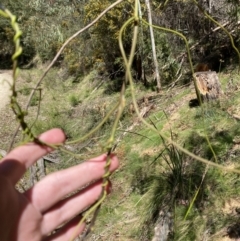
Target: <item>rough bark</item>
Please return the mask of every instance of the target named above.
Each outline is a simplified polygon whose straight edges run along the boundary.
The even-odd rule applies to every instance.
[[[207,71],[205,72],[198,72],[194,73],[193,77],[195,78],[198,90],[201,96],[202,101],[217,100],[223,93],[221,89],[221,85],[218,77],[216,72],[214,71]]]

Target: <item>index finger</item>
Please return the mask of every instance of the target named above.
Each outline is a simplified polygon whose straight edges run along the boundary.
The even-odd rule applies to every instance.
[[[41,145],[34,142],[16,148],[3,158],[0,164],[0,174],[9,178],[11,182],[15,185],[18,181],[23,175],[29,167],[33,164],[40,158],[53,150],[53,149],[47,146]],[[65,135],[62,130],[58,129],[53,129],[44,133],[39,136],[39,140],[48,143],[53,144],[57,144],[65,142]]]
[[[113,153],[108,157],[106,153],[102,155],[94,158],[72,167],[50,174],[43,179],[28,190],[27,190],[25,194],[28,198],[40,212],[44,212],[68,195],[84,187],[89,186],[89,184],[101,179],[105,172],[106,161],[110,158],[111,159],[110,164],[109,171],[112,172],[118,168],[119,164],[117,157]],[[99,193],[97,196],[101,195]]]

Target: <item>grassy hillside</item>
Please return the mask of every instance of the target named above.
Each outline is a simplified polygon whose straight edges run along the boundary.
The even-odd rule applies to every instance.
[[[169,240],[229,240],[240,237],[239,220],[240,197],[239,174],[223,171],[204,164],[183,153],[171,144],[161,138],[161,136],[141,123],[131,108],[131,95],[129,87],[126,92],[126,106],[118,128],[115,140],[118,141],[115,151],[120,159],[121,165],[118,171],[112,176],[113,192],[103,205],[95,227],[95,231],[87,240],[152,240],[154,233],[154,227],[168,218]],[[225,94],[219,102],[207,103],[200,107],[189,107],[189,101],[195,98],[195,92],[192,84],[173,88],[166,88],[158,95],[137,85],[135,94],[141,111],[146,110],[150,107],[144,117],[153,127],[166,135],[171,139],[195,154],[222,165],[235,169],[239,169],[240,135],[239,123],[240,119],[240,93],[237,85],[238,77],[236,71],[218,74]],[[94,72],[85,77],[73,78],[66,78],[63,71],[56,69],[52,69],[32,100],[27,119],[33,126],[34,133],[38,134],[53,127],[61,127],[66,133],[69,141],[83,136],[96,126],[118,100],[119,96],[118,88],[121,81],[107,82]],[[109,136],[109,131],[115,118],[115,112],[100,129],[86,140],[77,144],[66,147],[77,153],[78,158],[61,152],[61,160],[59,164],[47,163],[46,169],[48,173],[76,164],[87,158],[100,154]],[[18,84],[20,102],[25,105],[29,94],[42,70],[26,70],[21,73]],[[1,115],[0,144],[0,149],[7,149],[13,132],[17,125],[9,107]],[[26,186],[28,174],[22,181]],[[16,137],[17,142],[21,141],[21,134]],[[143,97],[148,97],[147,103]],[[40,100],[40,110],[37,109]],[[229,84],[232,79],[234,84]]]

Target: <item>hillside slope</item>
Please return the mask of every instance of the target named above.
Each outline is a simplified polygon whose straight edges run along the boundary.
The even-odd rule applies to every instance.
[[[155,225],[163,222],[163,216],[169,215],[169,240],[230,240],[239,236],[238,225],[239,216],[238,212],[240,191],[238,174],[228,172],[200,163],[193,158],[183,153],[170,143],[163,139],[158,133],[153,131],[140,122],[136,114],[131,108],[132,103],[130,89],[126,89],[126,106],[117,129],[115,140],[120,140],[115,150],[121,162],[120,168],[111,179],[114,187],[113,192],[103,205],[93,234],[89,236],[88,240],[152,240]],[[197,155],[227,167],[239,169],[240,137],[240,131],[238,119],[239,113],[240,96],[237,84],[238,75],[234,72],[220,74],[219,76],[225,95],[219,102],[204,104],[202,108],[197,106],[190,108],[188,103],[196,97],[193,84],[171,88],[166,88],[158,95],[149,90],[144,90],[140,85],[136,85],[136,95],[140,111],[148,123],[188,150]],[[114,86],[104,81],[94,72],[83,78],[78,79],[70,78],[66,79],[58,69],[52,69],[41,86],[41,92],[36,92],[28,112],[27,120],[29,124],[34,123],[33,130],[36,135],[52,127],[59,127],[65,130],[69,141],[83,136],[98,125],[119,98],[119,93]],[[115,118],[115,111],[103,126],[85,140],[69,147],[78,157],[62,153],[60,164],[46,163],[46,172],[49,173],[78,163],[101,152],[109,137],[109,133]],[[15,119],[8,106],[1,113],[0,120],[2,128],[0,128],[0,149],[7,149],[13,132],[17,125]],[[27,70],[22,72],[17,85],[19,93],[19,102],[23,105],[42,70]],[[229,85],[229,79],[234,79],[231,89]],[[27,186],[28,174],[23,181]],[[16,139],[16,144],[21,138],[20,133]],[[38,112],[38,104],[40,100],[41,108]]]

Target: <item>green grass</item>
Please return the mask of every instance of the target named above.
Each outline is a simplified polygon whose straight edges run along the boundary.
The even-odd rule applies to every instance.
[[[22,88],[24,89],[19,90],[19,91],[22,95],[27,96],[31,93],[31,89],[27,87]]]
[[[151,130],[139,122],[132,131],[123,137],[116,150],[121,163],[120,169],[111,177],[113,184],[113,192],[103,205],[93,235],[106,240],[140,241],[151,240],[154,232],[154,226],[159,217],[159,210],[169,211],[172,216],[173,227],[171,231],[170,240],[200,240],[205,235],[211,240],[219,241],[221,232],[229,226],[234,226],[237,220],[236,216],[222,211],[227,200],[239,198],[240,190],[238,174],[228,173],[209,166],[205,176],[206,166],[181,152],[168,142],[163,140],[158,133]],[[189,109],[189,100],[196,95],[192,86],[189,87],[173,89],[166,93],[163,91],[158,97],[153,100],[157,107],[149,113],[145,119],[155,128],[197,155],[214,161],[213,154],[206,138],[208,138],[220,164],[239,168],[239,157],[240,149],[234,141],[240,134],[239,122],[228,113],[238,114],[238,107],[240,103],[240,92],[233,90],[227,98],[223,98],[219,104],[204,104],[203,109],[199,107]],[[99,124],[102,118],[118,99],[118,93],[114,91],[116,86],[110,86],[104,83],[100,85],[95,72],[76,82],[71,78],[58,80],[58,69],[52,69],[42,84],[41,101],[38,90],[34,96],[27,118],[31,124],[35,121],[39,100],[41,107],[37,120],[32,128],[36,135],[55,126],[61,128],[66,132],[67,140],[74,140],[85,135]],[[116,116],[112,115],[109,119],[98,131],[82,142],[72,146],[75,152],[83,157],[78,158],[62,153],[62,161],[59,165],[47,164],[48,173],[77,164],[83,160],[101,153],[104,145],[109,137],[110,129]],[[34,85],[42,71],[38,70],[28,71],[21,73],[20,93],[19,97],[22,104],[26,103],[29,91]],[[125,130],[137,121],[136,115],[129,114],[127,105],[116,135],[116,139],[122,135]],[[1,146],[6,145],[8,138],[17,122],[6,123],[10,115],[8,111],[3,114],[1,121],[7,127],[0,132],[2,137]],[[151,94],[150,90],[145,91],[142,87],[136,86],[136,96],[141,100],[143,96]],[[222,87],[226,89],[229,76],[221,73]],[[127,88],[126,103],[131,103],[131,94]],[[232,74],[233,78],[237,80],[237,75]]]
[[[77,96],[73,94],[69,96],[70,105],[73,107],[77,106],[79,104],[79,100]]]

